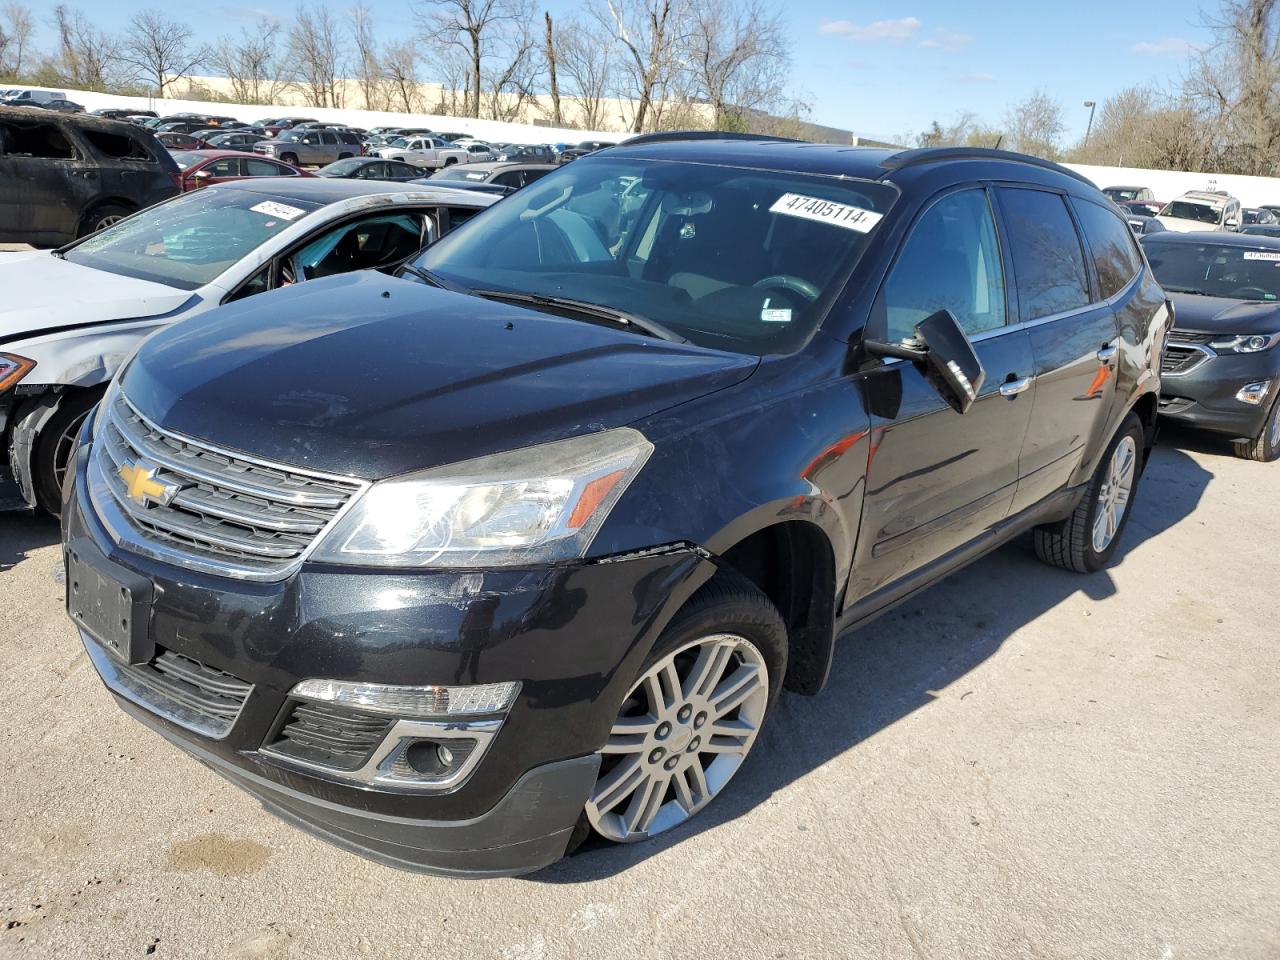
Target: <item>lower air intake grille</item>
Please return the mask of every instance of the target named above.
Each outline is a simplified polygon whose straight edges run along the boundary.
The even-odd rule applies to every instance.
[[[394,721],[390,718],[379,717],[327,704],[296,700],[276,739],[265,748],[270,753],[285,757],[347,771],[359,769],[368,761]]]
[[[190,730],[212,738],[223,738],[229,733],[252,689],[252,685],[232,675],[170,650],[157,647],[157,654],[147,664],[125,665],[110,661],[114,669],[113,687],[145,708]]]

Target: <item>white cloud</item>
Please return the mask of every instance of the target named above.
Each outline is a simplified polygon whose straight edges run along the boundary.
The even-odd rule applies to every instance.
[[[823,34],[843,36],[855,41],[876,42],[887,41],[900,43],[912,39],[921,26],[921,21],[914,16],[897,19],[877,21],[866,24],[856,24],[848,20],[827,21],[821,24],[819,30]]]
[[[1166,37],[1153,40],[1139,42],[1130,48],[1131,52],[1136,54],[1154,56],[1184,56],[1194,51],[1203,49],[1203,45],[1182,38],[1170,37]]]
[[[937,49],[952,52],[960,50],[972,44],[975,39],[971,34],[939,28],[934,33],[931,37],[921,42],[920,47],[928,49]]]

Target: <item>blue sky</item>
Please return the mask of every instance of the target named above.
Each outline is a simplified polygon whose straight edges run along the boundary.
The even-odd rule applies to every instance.
[[[944,122],[968,109],[998,124],[1008,105],[1041,88],[1063,103],[1073,139],[1083,134],[1089,111],[1081,105],[1137,83],[1171,84],[1186,67],[1189,46],[1208,39],[1199,24],[1201,0],[1150,2],[1079,0],[1073,3],[1027,2],[912,0],[893,2],[834,2],[819,0],[781,0],[796,56],[792,84],[811,100],[815,120],[875,137],[923,130],[934,118]],[[210,37],[248,25],[262,12],[289,18],[298,0],[213,0],[167,8]],[[413,30],[412,3],[405,0],[368,0],[380,36],[405,35]],[[79,5],[108,30],[119,26],[134,10],[159,5],[156,0],[83,0]],[[580,7],[576,0],[543,0],[536,9],[550,8],[554,16]],[[335,14],[343,8],[340,1],[329,6]]]

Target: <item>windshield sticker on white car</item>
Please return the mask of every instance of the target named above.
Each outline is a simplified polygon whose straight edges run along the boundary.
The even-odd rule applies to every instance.
[[[292,221],[306,212],[302,209],[272,201],[264,201],[249,208],[254,212],[288,221]]]
[[[853,206],[798,194],[788,193],[782,195],[770,208],[770,212],[826,223],[861,233],[868,233],[882,218],[881,214]]]
[[[1248,260],[1260,260],[1265,261],[1280,262],[1280,251],[1245,251],[1243,254],[1243,259]]]

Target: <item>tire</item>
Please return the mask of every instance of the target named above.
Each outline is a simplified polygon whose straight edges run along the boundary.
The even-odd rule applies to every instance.
[[[113,225],[120,220],[132,214],[134,210],[126,205],[118,203],[104,203],[93,208],[83,217],[77,233],[77,239],[84,237]]]
[[[451,158],[446,158],[443,165],[446,167],[449,166],[454,165],[458,162],[456,158],[449,157]]]
[[[1092,573],[1106,566],[1114,553],[1130,517],[1142,476],[1145,435],[1142,424],[1132,412],[1125,419],[1104,452],[1080,502],[1066,520],[1034,528],[1034,543],[1037,556],[1046,563],[1079,573]],[[1119,507],[1109,537],[1100,543],[1097,527],[1100,523],[1105,527],[1107,522],[1100,518],[1109,502]],[[1119,484],[1113,483],[1113,468],[1128,476],[1128,488],[1119,498],[1114,491]]]
[[[75,449],[78,432],[86,417],[102,396],[102,390],[81,390],[64,396],[54,413],[41,429],[34,446],[31,463],[31,476],[38,507],[56,517],[60,515],[62,481]]]
[[[349,159],[353,156],[350,152],[339,153],[338,160]]]
[[[288,163],[296,167],[299,166],[297,155],[293,153],[285,153],[280,156],[281,161]]]
[[[1234,451],[1237,457],[1262,462],[1272,462],[1280,458],[1280,396],[1278,396],[1258,436],[1251,440],[1238,440],[1233,442]]]
[[[626,843],[640,841],[684,823],[719,795],[747,757],[781,688],[787,660],[786,629],[778,610],[754,585],[733,571],[721,571],[687,602],[664,631],[628,691],[601,755],[601,768],[574,839],[582,839],[590,830],[608,840]]]

